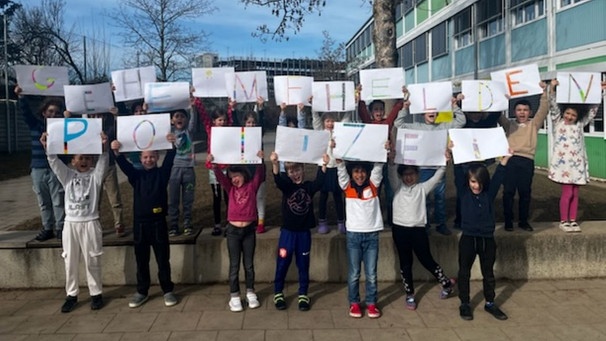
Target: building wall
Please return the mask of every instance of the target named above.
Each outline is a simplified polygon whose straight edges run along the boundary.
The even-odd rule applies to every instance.
[[[542,75],[547,79],[554,77],[556,71],[584,71],[601,72],[606,75],[606,21],[604,15],[606,8],[606,0],[589,0],[563,7],[559,6],[560,0],[545,0],[545,14],[519,25],[513,25],[513,13],[509,8],[510,1],[504,0],[505,7],[503,18],[504,31],[485,38],[478,39],[480,31],[474,26],[473,38],[476,42],[461,48],[456,48],[453,18],[464,9],[478,4],[479,0],[424,0],[416,2],[416,8],[397,18],[397,47],[400,48],[421,34],[427,32],[431,35],[431,29],[447,20],[448,53],[435,58],[431,55],[432,43],[431,36],[428,43],[428,63],[418,64],[404,70],[406,84],[435,81],[468,79],[475,74],[480,78],[488,78],[491,71],[502,69],[516,65],[537,64]],[[585,139],[589,161],[590,176],[606,179],[606,139],[602,106],[597,122]],[[540,133],[535,161],[537,166],[548,167],[548,140],[545,133]],[[363,67],[373,65],[374,59],[371,51],[364,56],[366,62]],[[372,25],[371,19],[364,25]],[[478,58],[476,70],[476,47]]]

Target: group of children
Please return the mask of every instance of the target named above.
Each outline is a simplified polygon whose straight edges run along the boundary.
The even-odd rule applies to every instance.
[[[364,308],[369,318],[382,316],[377,304],[377,268],[379,249],[379,232],[384,229],[379,192],[386,171],[394,202],[387,203],[391,212],[392,236],[398,253],[407,309],[415,310],[417,306],[412,275],[413,252],[424,267],[433,274],[441,286],[440,298],[449,298],[457,282],[447,276],[431,254],[427,230],[426,196],[443,182],[445,167],[431,169],[424,178],[423,169],[409,165],[394,165],[391,141],[387,141],[386,148],[391,151],[387,167],[384,163],[344,162],[331,155],[336,142],[331,138],[314,181],[305,180],[303,163],[284,162],[282,172],[278,155],[273,151],[270,156],[275,185],[283,194],[281,208],[283,220],[278,244],[273,302],[278,310],[285,310],[284,280],[294,255],[299,272],[298,308],[304,312],[312,307],[308,295],[311,240],[311,230],[316,224],[313,203],[314,193],[321,192],[320,204],[325,206],[328,193],[332,192],[337,210],[338,230],[345,234],[348,259],[348,288],[349,316],[356,318],[362,317]],[[480,259],[486,311],[501,321],[508,318],[495,304],[495,280],[493,269],[496,258],[494,198],[504,182],[505,230],[512,230],[511,202],[516,190],[520,195],[520,227],[529,231],[528,212],[536,135],[547,113],[548,91],[545,83],[538,115],[531,119],[530,103],[519,101],[515,106],[516,121],[501,122],[507,132],[512,156],[502,157],[491,179],[486,164],[476,163],[465,166],[463,185],[457,186],[458,222],[460,228],[458,285],[461,319],[473,320],[469,294],[470,270],[477,254]],[[132,309],[148,301],[150,248],[154,249],[165,306],[178,304],[170,272],[169,236],[179,234],[179,201],[183,208],[183,233],[192,234],[191,213],[195,183],[193,149],[191,141],[192,115],[183,109],[171,114],[174,131],[165,137],[174,146],[166,154],[162,166],[158,167],[159,151],[140,152],[140,166],[133,165],[120,151],[121,143],[114,139],[110,142],[111,154],[133,188],[133,237],[137,268],[137,291],[128,304]],[[44,226],[37,239],[44,240],[53,233],[52,228],[62,229],[63,256],[65,260],[67,297],[61,312],[69,312],[76,306],[78,291],[78,260],[83,254],[93,310],[103,307],[101,276],[102,234],[98,213],[101,187],[109,166],[110,154],[104,151],[94,166],[94,157],[87,155],[74,155],[69,168],[54,154],[43,158],[47,136],[42,121],[35,121],[28,108],[21,106],[32,133],[32,178],[47,178],[59,183],[64,193],[50,189],[37,190]],[[263,233],[264,191],[265,169],[263,165],[252,167],[217,165],[210,151],[210,127],[230,125],[235,103],[230,101],[227,111],[215,110],[208,115],[200,99],[192,99],[192,107],[207,128],[209,151],[206,161],[213,198],[215,224],[212,235],[226,235],[229,258],[230,311],[243,311],[239,280],[240,259],[244,263],[247,306],[254,309],[260,306],[254,287],[254,257],[257,233]],[[560,202],[561,219],[560,228],[567,232],[580,230],[577,222],[578,186],[588,182],[587,161],[582,141],[583,127],[595,116],[595,107],[585,117],[577,106],[565,106],[563,116],[555,101],[555,89],[558,84],[554,79],[551,84],[551,105],[556,137],[555,152],[550,167],[549,178],[563,185],[563,193]],[[371,102],[372,121],[408,128],[436,129],[435,113],[425,113],[423,128],[404,123],[409,103],[406,97],[397,106],[398,116],[383,123],[384,103]],[[336,117],[332,113],[313,114],[314,127],[332,131]],[[57,210],[54,225],[49,204],[56,208],[59,204],[41,195],[62,195],[65,218]],[[259,98],[255,114],[244,116],[246,126],[258,125],[263,109],[263,99]],[[49,103],[41,112],[46,119],[60,112],[61,103]],[[465,116],[456,105],[460,96],[453,99],[456,127],[465,125]],[[366,294],[363,305],[358,291],[362,263],[365,271]],[[318,232],[327,233],[326,209],[319,209]],[[222,230],[220,211],[222,195],[227,204],[227,229]],[[302,104],[298,107],[297,126],[301,127],[305,121]],[[34,168],[53,170],[34,177]],[[286,116],[282,111],[279,124],[290,125]],[[107,149],[108,137],[103,133],[100,141]],[[47,179],[40,179],[47,187],[52,182]],[[257,156],[264,158],[262,149]]]

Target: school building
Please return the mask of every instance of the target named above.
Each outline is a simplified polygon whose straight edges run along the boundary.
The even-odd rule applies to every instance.
[[[406,84],[451,80],[455,86],[462,80],[473,79],[490,79],[490,72],[527,64],[538,64],[542,79],[553,79],[558,71],[575,72],[601,72],[602,79],[606,79],[606,1],[600,0],[405,0],[396,5],[397,65],[404,70]],[[373,21],[370,17],[346,44],[347,71],[350,78],[356,78],[358,69],[371,68],[375,66],[372,38]],[[589,161],[589,170],[592,177],[606,179],[606,133],[604,129],[604,103],[602,103],[595,119],[586,129],[585,139]],[[540,167],[547,167],[551,148],[548,127],[540,131],[535,163]]]

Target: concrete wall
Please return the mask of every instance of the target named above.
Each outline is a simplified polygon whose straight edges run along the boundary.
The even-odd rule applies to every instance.
[[[565,234],[558,229],[555,223],[535,223],[536,232],[530,233],[520,230],[505,233],[499,225],[496,235],[498,248],[494,274],[499,278],[522,279],[541,279],[606,277],[605,259],[606,228],[604,222],[583,222],[583,234]],[[59,248],[0,248],[0,261],[4,268],[0,275],[0,288],[64,287],[64,267]],[[171,244],[172,275],[174,283],[203,283],[226,282],[228,277],[228,258],[225,238],[210,237],[209,231],[205,231],[194,244]],[[313,234],[310,280],[318,282],[346,282],[347,271],[345,237],[333,231],[327,235]],[[106,246],[103,252],[103,281],[105,285],[132,285],[136,284],[134,251],[131,246]],[[256,282],[273,282],[275,267],[275,253],[279,231],[275,228],[258,237],[255,259]],[[457,262],[458,238],[431,235],[430,239],[433,255],[449,276],[457,277]],[[394,282],[399,280],[399,264],[394,249],[390,231],[381,233],[378,277],[380,281]],[[434,279],[416,261],[414,267],[415,279],[421,281]],[[289,281],[297,281],[296,267],[293,261],[288,277]],[[481,279],[477,260],[472,273],[472,279]],[[80,267],[80,285],[85,286],[84,268]],[[151,273],[154,277],[157,271],[153,260]],[[152,282],[157,283],[157,279],[152,278]],[[245,279],[242,272],[240,279]]]

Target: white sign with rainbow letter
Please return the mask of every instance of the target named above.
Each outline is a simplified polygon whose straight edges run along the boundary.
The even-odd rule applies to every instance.
[[[171,131],[170,118],[170,114],[149,114],[147,115],[119,116],[117,119],[117,139],[121,144],[120,152],[125,152],[151,150],[155,150],[172,149],[172,144],[165,138]]]
[[[22,90],[23,95],[61,96],[64,96],[64,85],[69,85],[68,71],[68,67],[52,66],[20,65],[13,66],[16,73],[17,82]]]

